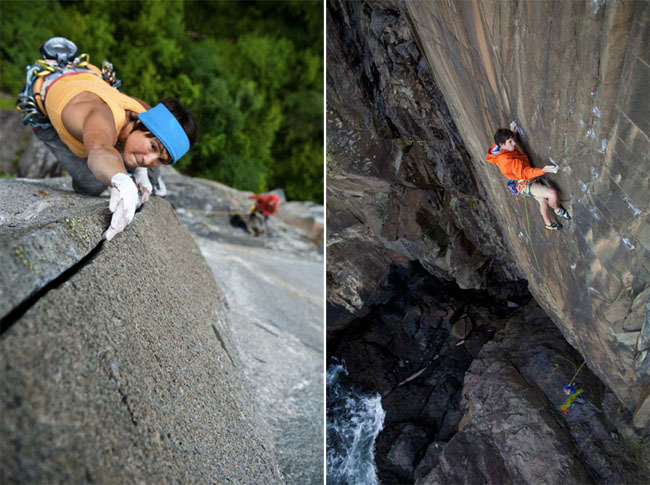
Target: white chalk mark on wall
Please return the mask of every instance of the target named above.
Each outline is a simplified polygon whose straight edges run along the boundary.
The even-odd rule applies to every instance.
[[[632,211],[634,215],[634,216],[638,216],[642,214],[642,211],[633,205],[632,201],[630,200],[628,196],[624,196],[623,198],[627,204],[628,206]]]
[[[608,142],[608,140],[607,139],[603,139],[601,142],[601,148],[598,152],[603,154],[605,153]]]
[[[600,174],[597,168],[592,166],[590,169],[590,170],[592,177],[592,178],[597,179],[600,177]]]
[[[621,239],[623,242],[629,249],[634,250],[635,250],[635,246],[634,245],[629,239],[622,237],[621,238]]]
[[[601,216],[597,213],[595,209],[591,207],[589,207],[589,211],[596,220],[601,220]]]

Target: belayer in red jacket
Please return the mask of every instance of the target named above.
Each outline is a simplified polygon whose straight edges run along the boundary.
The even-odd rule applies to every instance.
[[[556,215],[567,220],[572,219],[567,211],[558,204],[558,199],[556,190],[532,180],[546,173],[557,173],[558,169],[557,165],[548,165],[542,168],[531,167],[528,157],[517,148],[515,141],[517,130],[516,122],[510,124],[511,130],[500,128],[494,136],[495,143],[488,151],[486,158],[488,162],[496,164],[503,175],[509,179],[508,184],[513,193],[534,197],[538,202],[540,207],[540,211],[547,230],[558,230],[563,228],[562,224],[551,222],[548,209],[549,205],[553,209]]]
[[[279,197],[273,194],[263,195],[259,195],[255,194],[250,196],[249,195],[249,199],[255,199],[256,201],[254,209],[262,214],[265,218],[276,213],[278,205],[280,200]]]

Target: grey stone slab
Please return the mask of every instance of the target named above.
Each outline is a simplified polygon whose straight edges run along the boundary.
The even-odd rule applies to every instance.
[[[226,317],[225,299],[199,249],[166,201],[153,197],[123,233],[103,245],[96,257],[60,286],[49,291],[3,333],[0,343],[0,474],[4,483],[84,482],[283,483],[271,443],[260,430],[264,428],[249,390]],[[89,212],[88,219],[104,221],[107,201],[101,198],[76,210]],[[11,243],[11,233],[2,235]]]

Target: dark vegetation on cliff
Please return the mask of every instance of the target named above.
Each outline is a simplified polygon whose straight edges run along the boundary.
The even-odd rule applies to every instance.
[[[81,52],[90,54],[91,63],[100,64],[105,57],[113,63],[123,91],[155,105],[159,99],[172,96],[188,107],[199,125],[199,139],[195,148],[179,162],[178,168],[189,175],[215,179],[239,189],[260,192],[282,186],[290,199],[323,202],[322,116],[323,102],[323,22],[321,1],[247,2],[210,1],[97,1],[81,2],[4,0],[0,6],[0,52],[2,107],[9,110],[25,79],[25,66],[40,58],[39,45],[54,35],[71,37]]]

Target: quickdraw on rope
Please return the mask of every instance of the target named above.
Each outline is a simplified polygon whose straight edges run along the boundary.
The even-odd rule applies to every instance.
[[[89,55],[84,53],[74,58],[77,48],[75,44],[67,39],[59,37],[51,38],[41,46],[41,52],[45,58],[36,60],[34,64],[26,67],[25,88],[19,93],[16,103],[16,109],[22,113],[24,125],[30,124],[35,127],[45,128],[50,126],[49,120],[44,110],[44,100],[45,94],[51,85],[62,76],[77,72],[88,72],[98,76],[118,90],[122,82],[116,78],[112,64],[104,59],[101,72],[89,63]],[[34,86],[39,79],[42,79],[40,86],[34,93]]]

